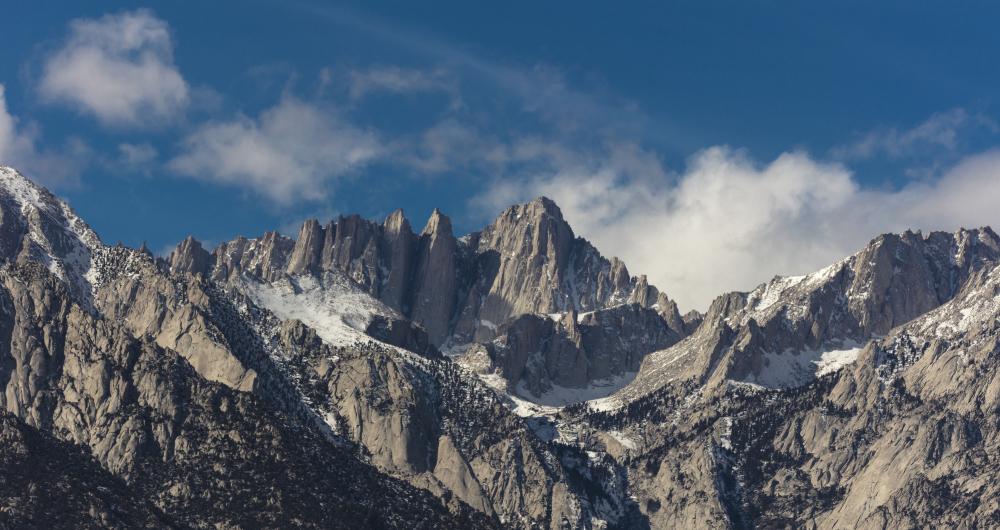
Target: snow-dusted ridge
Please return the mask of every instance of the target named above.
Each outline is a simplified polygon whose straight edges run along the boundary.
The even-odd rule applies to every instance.
[[[94,288],[101,280],[101,269],[95,266],[95,255],[104,251],[105,247],[98,236],[70,207],[67,203],[25,177],[13,168],[0,166],[0,201],[17,211],[19,216],[8,218],[24,232],[31,244],[29,249],[8,249],[15,252],[28,252],[31,259],[43,264],[55,275],[64,281],[85,307],[90,308]],[[7,230],[16,230],[13,226]]]

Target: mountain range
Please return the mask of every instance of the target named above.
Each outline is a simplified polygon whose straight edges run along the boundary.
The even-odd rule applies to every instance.
[[[303,223],[294,239],[275,232],[227,241],[210,250],[190,236],[165,258],[121,245],[108,245],[63,201],[9,167],[0,169],[0,526],[74,528],[825,528],[988,528],[1000,526],[1000,377],[1000,237],[988,227],[950,232],[882,234],[856,253],[807,276],[774,278],[750,291],[720,294],[705,313],[682,313],[670,296],[575,234],[554,202],[543,197],[507,209],[480,231],[457,237],[447,216],[436,209],[418,233],[400,210],[380,222],[354,215]]]

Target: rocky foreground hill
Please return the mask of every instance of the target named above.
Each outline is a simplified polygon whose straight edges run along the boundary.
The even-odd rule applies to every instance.
[[[8,167],[0,170],[0,527],[103,528],[990,528],[1000,526],[1000,378],[1000,238],[990,229],[880,235],[858,253],[808,276],[773,279],[750,292],[722,294],[705,314],[682,314],[667,295],[575,235],[553,202],[544,198],[509,208],[482,231],[456,238],[448,218],[436,210],[418,234],[399,210],[380,223],[353,216],[304,223],[294,239],[273,232],[251,239],[240,237],[209,250],[190,237],[165,259],[143,250],[105,244],[68,205]]]

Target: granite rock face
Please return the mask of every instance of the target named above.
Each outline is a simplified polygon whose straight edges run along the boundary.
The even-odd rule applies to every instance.
[[[645,355],[672,345],[682,338],[654,311],[636,303],[580,314],[572,310],[557,318],[532,315],[524,315],[513,320],[500,330],[500,336],[486,345],[491,361],[491,368],[499,370],[507,381],[522,384],[527,391],[538,397],[556,386],[571,388],[584,388],[595,380],[604,380],[632,372],[637,372]]]
[[[732,379],[774,387],[798,386],[813,378],[824,353],[853,350],[903,324],[951,300],[974,275],[1000,261],[1000,238],[988,227],[951,233],[934,232],[925,236],[914,232],[880,235],[858,253],[808,276],[775,278],[748,293],[730,293],[717,297],[692,335],[671,348],[649,355],[635,382],[624,391],[633,398],[673,377],[695,377],[698,381],[720,384]],[[684,357],[685,362],[671,362]]]
[[[618,408],[608,412],[582,408],[572,425],[596,438],[607,431],[631,442],[628,477],[640,508],[653,528],[697,527],[740,528],[774,527],[861,528],[992,527],[1000,518],[1000,507],[992,499],[997,456],[992,443],[997,431],[990,417],[996,398],[995,370],[1000,334],[1000,261],[996,233],[986,228],[946,233],[885,235],[875,239],[857,254],[816,273],[799,278],[777,278],[749,293],[730,293],[716,299],[697,332],[669,349],[647,356],[638,379],[615,396]]]
[[[231,332],[240,325],[221,306],[220,292],[189,275],[166,277],[148,254],[121,247],[107,247],[59,201],[14,172],[4,168],[0,202],[25,216],[0,231],[22,235],[14,254],[0,255],[0,435],[4,438],[2,480],[5,508],[0,514],[0,526],[51,524],[56,527],[222,527],[299,525],[309,527],[495,527],[495,522],[461,502],[448,503],[430,493],[387,476],[358,458],[350,443],[331,434],[274,360],[253,346],[253,337],[237,337]],[[41,215],[33,219],[48,225],[32,227],[33,209],[52,209],[63,216]],[[32,230],[48,231],[44,239]]]
[[[349,215],[327,224],[306,221],[295,240],[272,232],[255,239],[237,238],[209,252],[189,237],[166,260],[123,246],[106,246],[66,204],[7,167],[0,170],[0,526],[184,528],[291,527],[320,528],[991,528],[999,525],[1000,429],[1000,238],[990,229],[882,235],[852,256],[805,277],[775,278],[752,290],[718,296],[707,312],[682,314],[669,297],[574,235],[556,206],[545,198],[509,209],[482,231],[456,239],[447,218],[437,211],[418,235],[398,210],[380,224]],[[639,373],[616,394],[584,402],[552,403],[551,396],[581,395]],[[465,355],[452,359],[439,351],[465,345]]]
[[[0,467],[3,471],[3,478],[0,482],[0,520],[9,528],[29,528],[34,527],[67,528],[102,527],[113,528],[161,528],[171,526],[171,521],[149,501],[143,498],[119,479],[100,466],[88,453],[73,444],[62,441],[31,427],[16,417],[0,411]]]
[[[649,289],[644,279],[630,277],[624,263],[617,259],[607,260],[586,240],[576,237],[557,206],[549,199],[542,197],[529,203],[509,208],[481,232],[468,235],[468,246],[474,262],[470,264],[461,305],[454,331],[457,342],[484,341],[495,338],[497,327],[509,319],[524,314],[547,314],[571,311],[583,312],[614,307],[638,298],[651,306],[655,300],[646,296]]]
[[[211,272],[212,264],[212,256],[202,247],[201,243],[191,236],[187,236],[169,256],[169,265],[172,270],[183,271],[193,274],[199,274],[206,276]]]
[[[363,292],[364,285],[335,268],[330,278],[321,277],[325,247],[316,263],[315,241],[331,239],[326,228],[305,226],[301,244],[271,232],[259,240],[238,239],[217,248],[204,269],[205,255],[193,239],[184,242],[167,263],[127,247],[106,247],[84,226],[62,222],[72,213],[64,204],[14,173],[11,180],[50,202],[38,203],[67,213],[46,229],[63,247],[31,239],[31,219],[15,218],[20,247],[0,267],[0,391],[0,406],[28,432],[78,448],[95,479],[118,481],[118,490],[80,499],[51,513],[42,513],[24,475],[10,476],[14,489],[27,488],[0,522],[105,520],[108,525],[149,526],[297,526],[331,528],[556,528],[589,526],[606,506],[616,506],[618,519],[635,513],[623,491],[588,482],[554,451],[490,389],[439,355],[422,330]],[[386,341],[379,344],[357,332],[357,341],[338,348],[297,319],[283,319],[254,302],[252,287],[288,280],[292,298],[314,284],[313,295],[343,279],[351,286],[342,292],[357,315],[370,315],[368,331]],[[443,284],[432,275],[440,257],[455,253],[446,219],[438,218],[415,241],[415,267],[425,259],[426,281],[437,292]],[[73,477],[43,476],[49,487],[77,487]],[[324,335],[340,323],[314,321]],[[108,513],[102,502],[122,503],[120,512]],[[40,205],[11,201],[22,213]],[[361,234],[368,225],[346,222]],[[338,294],[320,300],[342,304]],[[0,186],[0,200],[10,191]],[[407,349],[386,345],[394,340]],[[13,470],[25,464],[11,460]]]
[[[314,220],[304,222],[295,241],[270,232],[259,239],[239,238],[219,246],[208,261],[208,277],[227,286],[247,281],[273,283],[289,277],[341,274],[388,307],[377,324],[372,319],[357,327],[379,333],[376,337],[404,347],[417,344],[398,334],[411,322],[422,328],[433,347],[462,351],[471,344],[505,340],[501,335],[518,319],[527,315],[581,313],[609,309],[630,304],[656,312],[660,319],[642,320],[654,327],[620,326],[613,333],[625,343],[600,352],[586,345],[576,348],[580,359],[547,363],[554,370],[562,364],[561,373],[531,375],[528,383],[535,393],[554,382],[580,387],[596,380],[635,371],[635,360],[652,349],[664,347],[691,333],[698,323],[685,322],[675,303],[642,276],[632,277],[621,259],[607,260],[585,240],[576,237],[556,204],[544,197],[508,209],[482,231],[456,239],[449,218],[435,209],[421,233],[416,235],[400,209],[394,212],[380,224],[355,216],[341,217],[325,226]],[[197,242],[189,238],[170,256],[171,272],[203,273],[204,257]],[[673,336],[662,338],[659,320],[665,321]],[[522,374],[524,370],[505,370],[504,375]],[[523,335],[529,329],[522,325],[513,327]],[[540,336],[530,339],[536,343],[544,339]]]
[[[436,346],[494,339],[498,326],[519,315],[597,310],[633,302],[645,307],[672,303],[642,277],[632,277],[620,259],[605,260],[586,240],[576,237],[555,203],[545,197],[508,209],[483,230],[458,239],[453,234],[450,218],[435,209],[421,233],[416,235],[399,209],[379,224],[356,216],[341,217],[325,226],[312,219],[303,224],[295,241],[270,232],[258,240],[241,238],[220,245],[211,255],[211,278],[223,282],[245,275],[260,281],[275,281],[282,271],[290,275],[314,274],[338,270],[399,314],[423,326]],[[193,257],[192,242],[186,239],[170,259],[173,272],[197,272],[202,261]],[[664,305],[662,312],[675,320],[675,332],[684,332],[675,306]]]
[[[419,238],[417,250],[417,262],[414,276],[411,317],[426,327],[430,340],[435,344],[442,344],[447,338],[454,309],[457,290],[457,244],[453,234],[450,220],[435,209]]]

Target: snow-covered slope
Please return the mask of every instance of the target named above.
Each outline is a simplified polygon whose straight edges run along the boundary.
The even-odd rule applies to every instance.
[[[3,210],[3,258],[10,260],[20,256],[44,264],[53,274],[64,280],[81,300],[89,303],[92,293],[92,288],[99,280],[99,270],[94,265],[94,255],[104,249],[100,238],[66,203],[31,181],[12,168],[0,166],[0,203]]]
[[[395,318],[402,318],[396,312],[361,289],[356,283],[336,272],[327,272],[319,276],[286,276],[272,282],[260,282],[250,278],[243,278],[243,290],[257,305],[271,311],[282,320],[297,319],[315,330],[320,337],[330,345],[341,347],[352,346],[355,342],[373,340],[364,333],[375,315],[380,315]]]

